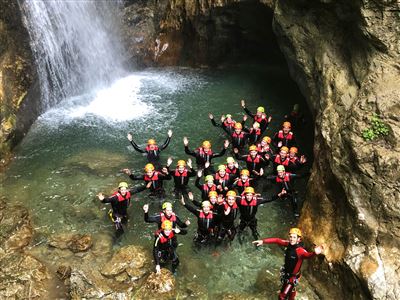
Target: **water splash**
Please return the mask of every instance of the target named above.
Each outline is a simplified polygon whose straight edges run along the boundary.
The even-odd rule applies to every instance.
[[[118,39],[116,15],[119,1],[73,1],[19,0],[24,22],[30,35],[31,45],[35,58],[40,82],[42,97],[42,109],[45,110],[60,102],[61,100],[109,83],[123,73],[122,53]]]

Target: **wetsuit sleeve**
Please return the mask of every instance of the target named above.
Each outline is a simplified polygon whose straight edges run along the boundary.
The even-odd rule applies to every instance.
[[[129,178],[132,180],[144,180],[144,176],[142,175],[135,175],[131,174],[130,176],[129,174]]]
[[[184,207],[188,210],[193,214],[198,217],[199,216],[199,212],[198,210],[187,203],[185,203]]]
[[[144,213],[144,221],[148,223],[161,223],[161,218],[159,214],[157,215],[149,216],[149,215],[148,211],[147,213]]]
[[[214,153],[212,157],[215,158],[215,157],[219,157],[223,156],[226,152],[226,148],[224,146],[222,150],[220,151],[222,152],[216,153]]]
[[[172,179],[172,175],[168,172],[168,174],[167,174],[160,172],[159,173],[159,178],[162,180],[170,180]]]
[[[202,190],[202,185],[200,183],[200,177],[197,176],[195,181],[195,185],[201,192]]]
[[[192,156],[196,157],[196,153],[193,151],[189,150],[188,146],[185,146],[185,153]]]
[[[276,180],[276,176],[272,175],[269,175],[265,177],[267,180],[272,181]]]
[[[234,155],[237,160],[246,161],[246,159],[247,155],[242,156],[237,153],[234,153]]]
[[[133,141],[130,141],[131,144],[135,150],[141,153],[146,153],[146,151],[142,149],[140,149],[138,145],[132,140]]]
[[[142,184],[138,186],[136,186],[134,187],[129,190],[131,194],[132,196],[132,194],[136,194],[141,192],[145,190],[146,190],[146,184]]]
[[[117,201],[117,196],[115,195],[112,196],[107,198],[105,198],[102,200],[100,201],[103,203],[111,203]]]
[[[305,248],[300,247],[299,246],[296,250],[297,255],[302,258],[308,259],[313,257],[317,255],[316,254],[315,252],[309,252],[304,249]]]
[[[196,206],[200,208],[202,207],[202,203],[200,201],[194,200],[191,202]]]
[[[160,147],[160,151],[164,150],[169,144],[171,139],[169,136],[168,136],[166,140],[162,146]]]
[[[189,168],[191,169],[188,169],[188,177],[193,177],[197,175],[195,170],[193,168]]]
[[[263,242],[263,244],[276,244],[280,246],[287,246],[289,245],[289,241],[288,240],[284,240],[279,238],[267,238],[262,240]]]
[[[154,243],[153,250],[153,257],[156,265],[160,265],[160,257],[158,256],[159,248],[158,244],[159,242],[159,238],[157,237]]]
[[[176,221],[177,225],[181,228],[186,228],[187,226],[177,215],[176,217]]]
[[[215,119],[213,118],[212,120],[211,118],[211,122],[214,127],[222,127],[222,128],[224,127],[220,124],[216,123]]]
[[[279,143],[278,132],[276,133],[275,134],[272,140],[275,147],[277,147],[278,143]]]
[[[270,199],[266,198],[268,197],[262,198],[264,197],[258,197],[257,200],[257,205],[260,205],[266,203],[271,202],[277,199],[277,196],[275,199],[274,196]]]
[[[248,115],[252,118],[254,118],[255,115],[249,111],[247,107],[244,107],[244,110],[246,113]]]

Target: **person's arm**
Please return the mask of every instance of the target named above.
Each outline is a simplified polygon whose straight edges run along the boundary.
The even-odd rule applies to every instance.
[[[262,239],[263,244],[276,244],[280,246],[287,246],[289,245],[289,241],[288,240],[284,240],[279,238],[264,238],[266,239]]]
[[[243,108],[247,115],[251,117],[252,118],[254,118],[255,114],[251,113],[249,109],[248,111],[248,108],[244,106]]]
[[[146,153],[146,151],[142,149],[140,149],[138,145],[134,142],[133,138],[132,133],[128,133],[127,137],[131,144],[135,150],[141,153]]]
[[[229,145],[229,141],[227,140],[225,140],[224,143],[223,148],[220,153],[213,153],[212,157],[215,158],[215,157],[219,157],[223,156],[226,152],[227,149]]]
[[[145,183],[142,184],[137,186],[135,186],[128,191],[131,193],[131,195],[139,193],[145,190],[146,190],[147,187]]]
[[[222,124],[218,124],[215,120],[213,114],[209,113],[209,117],[213,126],[216,127],[224,127],[220,125]]]
[[[129,177],[131,180],[144,180],[144,176],[142,175],[138,175],[130,174]]]
[[[200,185],[200,180],[202,176],[202,171],[200,170],[197,172],[197,176],[195,181],[195,185],[201,192],[203,189],[201,183]]]
[[[160,147],[160,151],[164,150],[169,144],[172,136],[172,131],[170,130],[169,129],[167,138],[166,140],[162,146]]]
[[[151,216],[149,216],[148,210],[150,205],[146,204],[143,206],[144,216],[144,221],[148,223],[161,223],[161,218],[160,214],[155,215]]]
[[[159,237],[157,237],[154,243],[153,250],[153,257],[155,262],[156,268],[156,273],[159,274],[161,273],[160,268],[160,257],[158,255],[159,249],[159,245],[157,244],[161,243],[159,241]]]
[[[176,214],[176,221],[177,225],[181,228],[185,228],[189,226],[185,223],[187,222],[183,222]]]
[[[193,214],[198,217],[199,216],[199,212],[198,210],[187,203],[185,202],[183,196],[182,197],[181,202],[185,208],[191,212]]]
[[[104,198],[104,195],[102,199],[101,197],[98,196],[102,203],[110,203],[114,202],[118,200],[117,197],[118,199],[117,195],[114,195],[107,198]]]
[[[312,258],[312,257],[316,256],[316,254],[313,250],[313,252],[309,252],[303,248],[302,247],[298,247],[296,250],[296,252],[299,258],[300,257],[306,259]]]

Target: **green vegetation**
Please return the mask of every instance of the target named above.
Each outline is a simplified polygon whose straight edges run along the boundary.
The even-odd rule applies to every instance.
[[[388,125],[383,122],[377,114],[373,114],[373,115],[370,121],[370,127],[362,131],[362,136],[365,141],[372,141],[378,138],[386,136],[389,134],[389,129]]]

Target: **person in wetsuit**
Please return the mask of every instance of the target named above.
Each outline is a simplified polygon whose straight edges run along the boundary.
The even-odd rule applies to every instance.
[[[217,244],[220,244],[224,239],[226,235],[228,237],[229,241],[233,240],[236,234],[236,226],[235,221],[237,217],[239,210],[236,201],[236,191],[231,190],[226,193],[226,198],[224,203],[222,207],[223,209],[223,214],[222,214],[220,226],[217,239]]]
[[[150,217],[148,211],[150,206],[146,203],[143,207],[144,215],[144,221],[148,223],[157,223],[158,227],[158,229],[161,229],[161,226],[164,221],[167,220],[172,222],[174,229],[178,226],[181,228],[181,234],[186,234],[186,230],[182,228],[187,228],[190,223],[189,219],[184,222],[173,212],[173,208],[171,203],[169,202],[164,202],[162,205],[162,212],[159,213],[151,216]]]
[[[267,238],[260,240],[253,241],[252,243],[258,247],[264,244],[276,244],[280,246],[286,247],[285,252],[285,260],[284,265],[281,269],[281,280],[282,284],[278,299],[281,300],[294,300],[296,295],[296,287],[301,276],[301,267],[304,259],[308,259],[322,253],[323,249],[322,245],[315,247],[313,252],[308,252],[304,247],[302,240],[302,231],[298,228],[291,228],[289,232],[289,237],[287,241],[279,238]]]
[[[247,168],[249,170],[251,177],[255,178],[255,179],[263,175],[264,173],[263,167],[267,165],[268,161],[260,155],[259,156],[257,146],[253,145],[252,144],[249,148],[249,153],[246,155],[239,155],[238,151],[236,150],[234,151],[236,160],[241,160],[246,162]]]
[[[209,192],[218,190],[217,189],[217,185],[214,183],[214,179],[213,175],[209,175],[205,176],[203,184],[200,184],[200,180],[202,177],[202,172],[200,169],[197,173],[197,177],[195,181],[195,185],[200,191],[202,200],[208,200],[208,198]]]
[[[297,155],[298,155],[298,148],[296,147],[291,147],[289,150],[289,156],[288,154],[289,163],[287,168],[285,169],[291,173],[295,173],[299,171],[304,165],[307,161],[305,156],[303,155],[302,154],[299,158]]]
[[[214,127],[219,127],[223,129],[228,135],[228,136],[233,132],[236,121],[232,118],[232,115],[228,114],[224,116],[223,114],[221,117],[221,124],[218,124],[215,120],[213,114],[209,113],[209,117]]]
[[[172,163],[172,158],[168,158],[167,163],[167,168],[169,175],[173,178],[174,182],[174,190],[175,198],[180,198],[181,195],[187,197],[190,190],[188,187],[190,177],[195,177],[196,173],[192,167],[192,163],[191,159],[188,159],[187,162],[183,160],[178,160],[175,170],[170,170],[169,168]]]
[[[147,143],[146,149],[142,149],[134,142],[132,133],[128,133],[127,137],[131,144],[135,150],[141,153],[146,153],[148,162],[153,164],[154,165],[158,168],[160,167],[160,153],[165,149],[166,149],[170,142],[172,135],[172,131],[168,129],[168,136],[166,140],[163,145],[159,147],[154,139],[149,139]]]
[[[116,232],[116,238],[120,237],[124,232],[123,225],[127,224],[128,220],[128,208],[131,202],[131,196],[136,193],[140,192],[146,189],[145,185],[138,186],[128,190],[128,184],[125,182],[120,182],[118,186],[118,191],[109,197],[106,198],[101,192],[97,196],[99,200],[103,203],[111,203],[111,209],[108,213],[115,226]]]
[[[280,148],[283,146],[285,146],[289,148],[295,146],[297,144],[294,133],[291,130],[291,123],[286,121],[282,123],[282,129],[280,130],[274,135],[273,140],[275,147]]]
[[[267,115],[265,113],[265,108],[261,106],[257,108],[257,110],[255,114],[254,114],[247,109],[246,107],[245,100],[241,100],[241,105],[244,110],[245,110],[246,114],[252,118],[253,118],[254,122],[258,122],[260,125],[261,134],[265,132],[265,131],[269,125],[272,119],[272,117],[271,116],[267,117]]]

